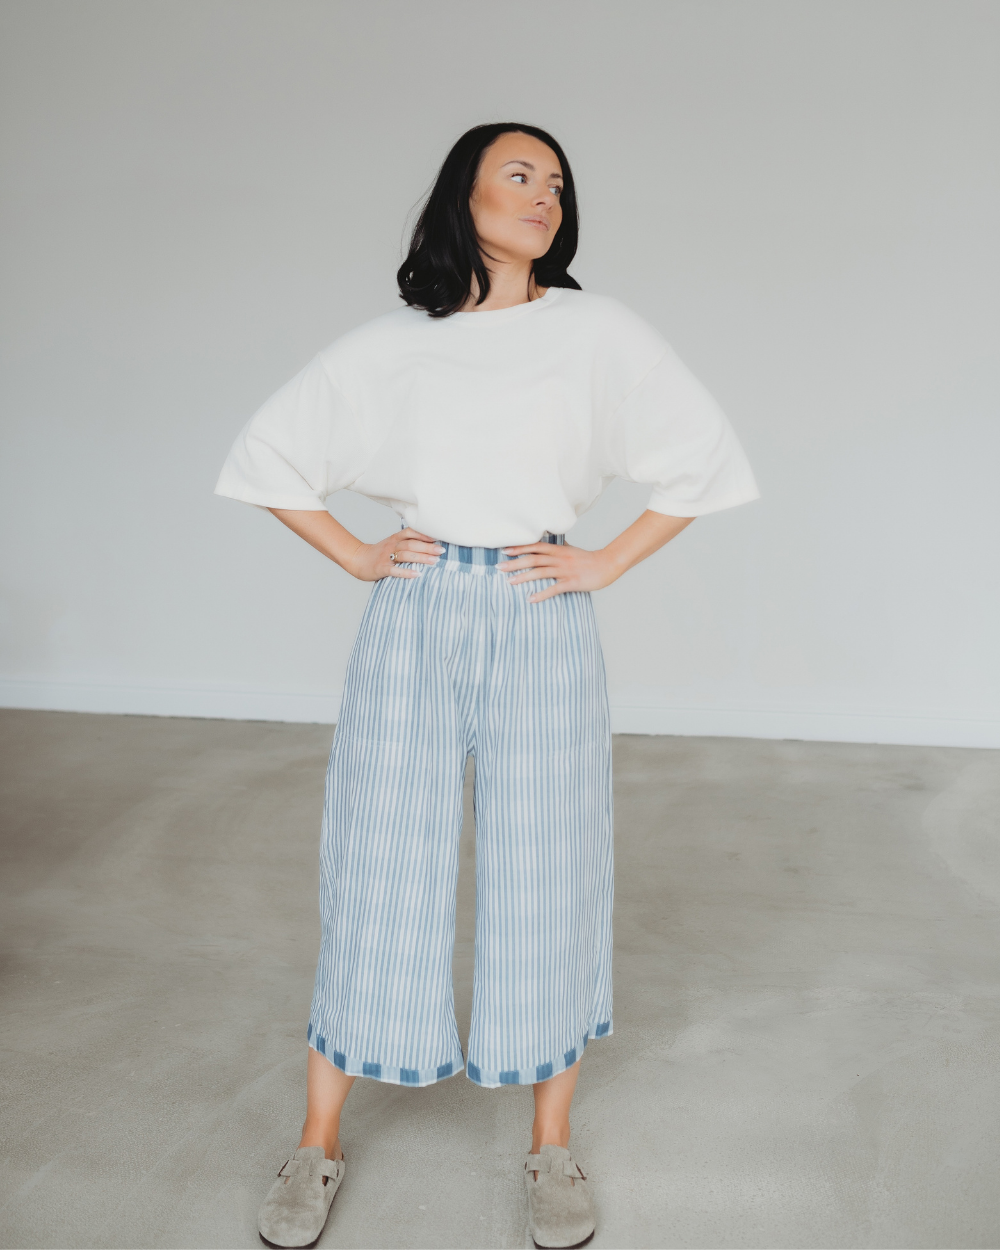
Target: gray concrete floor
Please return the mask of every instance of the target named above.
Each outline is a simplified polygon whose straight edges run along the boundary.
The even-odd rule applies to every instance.
[[[601,1214],[595,1247],[996,1247],[1000,1242],[1000,835],[1000,753],[739,740],[623,737],[616,739],[617,894],[615,1036],[587,1048],[575,1111],[574,1149],[590,1170]],[[304,1036],[317,944],[316,853],[329,727],[5,711],[0,717],[4,767],[1,1241],[4,1247],[255,1247],[257,1204],[296,1140],[303,1110]],[[520,1170],[530,1117],[530,1089],[478,1090],[463,1075],[422,1091],[358,1080],[342,1125],[350,1168],[320,1244],[327,1247],[528,1247]],[[465,837],[455,966],[461,1025],[467,1026],[471,983],[472,839]]]

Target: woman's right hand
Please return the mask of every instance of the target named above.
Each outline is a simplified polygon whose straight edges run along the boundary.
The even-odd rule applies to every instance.
[[[270,511],[285,525],[323,554],[360,580],[375,581],[387,576],[412,577],[421,575],[418,569],[397,568],[397,563],[433,564],[444,550],[433,538],[408,527],[375,544],[363,544],[326,510],[292,510],[269,507]],[[395,560],[389,560],[390,553],[396,556]]]
[[[420,570],[398,567],[401,563],[420,564],[434,564],[445,549],[429,536],[407,527],[375,544],[361,544],[353,556],[342,567],[362,581],[375,581],[387,576],[404,577],[420,577]],[[396,559],[390,560],[390,555],[394,555]]]

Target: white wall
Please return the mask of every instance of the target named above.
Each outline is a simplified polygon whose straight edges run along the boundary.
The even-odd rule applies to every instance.
[[[261,401],[338,333],[397,304],[394,280],[406,220],[454,137],[475,122],[513,117],[551,128],[574,161],[584,218],[576,275],[585,288],[617,295],[658,326],[724,405],[748,450],[764,495],[761,502],[697,521],[678,541],[596,596],[618,730],[1000,746],[998,567],[998,125],[1000,6],[994,3],[711,0],[358,3],[292,0],[25,0],[3,8],[4,410],[3,702],[18,706],[332,721],[345,664],[369,587],[350,580],[264,514],[210,493],[233,436]],[[618,483],[570,535],[583,546],[603,543],[642,510],[647,492]],[[373,538],[396,528],[394,514],[353,496],[338,495],[332,511]]]

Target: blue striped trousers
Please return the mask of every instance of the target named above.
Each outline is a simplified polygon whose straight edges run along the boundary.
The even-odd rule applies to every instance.
[[[472,1081],[487,1087],[543,1081],[576,1063],[588,1041],[611,1033],[613,860],[610,722],[603,657],[590,592],[569,592],[532,605],[526,596],[553,584],[547,577],[510,585],[500,549],[445,546],[435,565],[409,564],[420,576],[381,578],[373,587],[348,664],[343,702],[328,766],[321,848],[321,944],[308,1032],[309,1043],[347,1074],[422,1087],[465,1069]],[[466,1063],[457,1032],[451,971],[464,774],[468,754],[475,760],[476,922],[473,1007]]]

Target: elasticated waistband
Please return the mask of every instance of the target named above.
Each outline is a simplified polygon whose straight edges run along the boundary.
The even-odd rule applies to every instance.
[[[503,563],[512,558],[503,554],[503,548],[477,547],[466,547],[440,540],[435,540],[438,545],[446,548],[439,558],[442,561],[452,561],[471,566],[491,566]],[[561,534],[557,535],[546,532],[539,541],[557,544],[565,544],[565,536]]]

